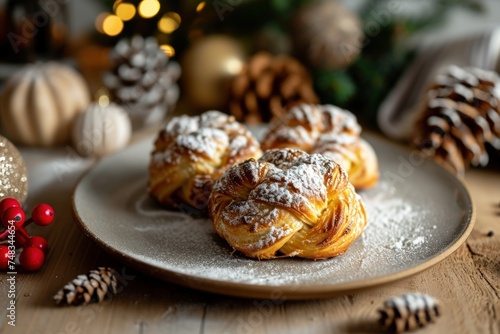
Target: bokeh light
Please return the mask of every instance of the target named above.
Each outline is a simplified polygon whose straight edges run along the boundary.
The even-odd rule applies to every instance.
[[[123,2],[118,4],[115,8],[115,13],[122,21],[126,21],[130,20],[134,17],[136,13],[136,9],[134,5],[130,3]]]
[[[102,29],[104,33],[110,36],[115,36],[119,34],[120,34],[123,29],[124,25],[123,22],[118,16],[110,14],[105,18],[102,25]]]
[[[109,92],[106,88],[102,87],[98,89],[95,94],[95,97],[99,106],[104,107],[110,106],[109,105],[110,103]]]
[[[161,46],[160,44],[160,48],[167,56],[172,57],[175,55],[175,49],[170,45],[166,44],[162,44]]]
[[[103,12],[98,15],[95,20],[95,27],[98,32],[103,33],[104,33],[103,29],[103,25],[104,21],[110,14],[111,13]]]
[[[105,95],[101,95],[98,99],[98,103],[102,108],[109,106],[110,102],[109,97]]]
[[[181,18],[179,14],[174,12],[167,12],[158,22],[158,29],[162,32],[166,34],[169,34],[176,30],[179,26],[181,22]]]
[[[206,4],[206,3],[207,2],[203,1],[199,3],[196,8],[196,11],[199,12],[203,10]]]
[[[228,58],[224,65],[225,69],[229,74],[234,75],[240,73],[243,67],[243,64],[239,59],[235,58],[230,58],[229,60]]]
[[[117,6],[124,1],[122,0],[115,0],[115,2],[113,4],[113,11],[115,11]]]
[[[155,0],[144,0],[139,3],[138,8],[139,15],[144,18],[150,18],[156,15],[159,11],[161,6],[160,5],[159,1]]]

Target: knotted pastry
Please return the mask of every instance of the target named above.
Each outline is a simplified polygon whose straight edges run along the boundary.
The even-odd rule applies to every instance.
[[[192,117],[186,116],[175,117],[163,128],[155,142],[155,146],[149,168],[149,193],[163,205],[169,207],[178,207],[183,204],[199,209],[206,209],[209,196],[214,182],[221,175],[231,166],[251,158],[258,158],[262,153],[258,142],[244,125],[237,122],[233,116],[229,116],[217,111],[208,111],[201,115]]]
[[[301,149],[309,153],[319,153],[331,158],[345,169],[349,176],[350,181],[356,189],[370,188],[378,182],[379,175],[377,157],[372,147],[360,137],[361,128],[353,114],[348,111],[332,105],[323,105],[301,104],[292,108],[280,119],[274,119],[271,123],[269,130],[262,142],[263,150],[288,147]]]
[[[313,259],[329,258],[343,254],[356,238],[360,236],[368,222],[363,202],[349,182],[346,172],[332,160],[320,154],[309,154],[297,149],[268,150],[259,160],[251,159],[230,168],[215,184],[209,200],[209,212],[216,233],[223,238],[236,250],[249,257],[261,259],[267,259],[279,256],[295,256]]]

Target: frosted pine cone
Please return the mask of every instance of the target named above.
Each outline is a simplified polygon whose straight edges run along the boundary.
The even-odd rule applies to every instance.
[[[489,160],[486,144],[491,145],[495,150],[500,150],[500,79],[496,73],[475,68],[462,68],[455,66],[450,66],[445,73],[438,76],[429,90],[419,119],[417,123],[417,131],[414,138],[414,144],[427,155],[433,156],[436,160],[449,169],[459,174],[463,174],[465,169],[470,165],[486,165]]]
[[[412,331],[425,326],[429,323],[436,321],[434,320],[441,314],[439,303],[433,298],[427,295],[418,293],[409,293],[403,295],[390,298],[384,302],[383,308],[379,309],[380,317],[380,322],[384,329],[396,333],[400,333],[406,331]]]
[[[92,270],[85,275],[80,275],[67,284],[55,294],[53,298],[56,304],[79,305],[85,305],[91,303],[100,303],[109,295],[115,294],[117,290],[117,274],[114,269],[110,268],[99,267],[97,270]]]
[[[118,42],[111,54],[111,59],[113,67],[103,78],[104,84],[110,92],[113,101],[125,108],[129,114],[135,127],[141,126],[162,120],[166,114],[175,104],[179,96],[179,89],[176,82],[180,75],[180,67],[176,62],[170,61],[168,57],[159,47],[154,37],[143,38],[137,34],[130,39],[123,39]]]
[[[229,109],[238,121],[256,124],[269,121],[274,117],[279,117],[285,114],[287,108],[300,103],[317,103],[318,99],[314,92],[311,79],[305,68],[296,59],[286,56],[274,56],[265,52],[260,52],[253,56],[238,76],[233,79],[230,89]]]

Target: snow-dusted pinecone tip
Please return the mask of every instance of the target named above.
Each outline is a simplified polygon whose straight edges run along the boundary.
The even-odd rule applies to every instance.
[[[111,295],[116,294],[118,282],[117,277],[117,272],[112,268],[99,267],[97,270],[92,270],[84,275],[78,275],[76,278],[69,282],[52,297],[56,304],[76,305],[85,305],[91,303],[99,303]]]
[[[441,314],[440,306],[438,301],[432,297],[421,293],[408,293],[400,296],[393,297],[385,301],[383,307],[378,310],[380,315],[380,323],[386,331],[394,333],[400,333],[408,331],[412,331],[423,327],[430,323],[435,321],[437,317]]]

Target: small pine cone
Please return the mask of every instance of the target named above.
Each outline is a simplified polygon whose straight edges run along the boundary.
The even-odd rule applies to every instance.
[[[475,68],[462,68],[455,66],[450,66],[444,74],[438,75],[434,83],[429,90],[417,124],[414,144],[425,154],[433,157],[453,172],[463,175],[465,170],[470,164],[485,166],[489,160],[486,144],[490,144],[495,150],[500,150],[500,79],[496,73]]]
[[[109,91],[114,102],[122,106],[129,114],[136,127],[162,120],[166,114],[175,104],[179,96],[179,89],[176,82],[180,75],[180,66],[175,62],[169,61],[169,58],[158,45],[154,37],[149,37],[145,39],[138,34],[129,39],[123,39],[118,42],[111,53],[112,69],[104,75],[103,82]]]
[[[53,298],[56,304],[79,305],[85,305],[91,303],[100,303],[109,295],[116,294],[117,290],[117,273],[114,269],[110,268],[99,267],[97,270],[92,270],[85,275],[80,275],[67,284],[55,294]]]
[[[380,322],[386,331],[396,333],[400,333],[406,331],[412,331],[425,326],[429,323],[434,321],[441,314],[439,303],[433,298],[427,295],[418,293],[410,293],[390,298],[384,302],[383,308],[379,309],[380,317]]]
[[[287,56],[274,56],[265,52],[260,52],[253,56],[240,73],[232,81],[230,89],[229,109],[238,121],[253,124],[268,122],[274,117],[281,117],[289,107],[301,103],[318,103],[318,98],[314,92],[311,79],[306,69],[296,60]]]
[[[357,58],[361,51],[363,42],[363,29],[360,17],[339,1],[325,0],[321,1],[313,1],[299,8],[292,18],[292,32],[291,37],[294,50],[297,55],[307,63],[315,67],[330,69],[335,69],[346,68]]]

